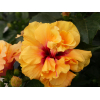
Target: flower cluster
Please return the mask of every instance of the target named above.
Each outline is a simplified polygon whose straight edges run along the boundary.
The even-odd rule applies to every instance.
[[[47,87],[61,86],[59,87],[69,86],[71,83],[72,79],[76,76],[73,72],[78,72],[80,71],[86,66],[90,63],[90,59],[92,55],[91,52],[92,51],[86,51],[77,49],[73,49],[79,44],[80,40],[80,35],[78,30],[75,25],[71,22],[65,21],[57,21],[55,22],[50,24],[50,23],[33,22],[28,25],[24,30],[24,35],[23,33],[24,41],[22,42],[21,53],[19,57],[19,62],[21,65],[22,69],[22,73],[26,76],[27,76],[31,79],[37,79],[41,81],[46,87],[49,86]]]
[[[20,42],[17,44],[12,45],[2,40],[0,40],[0,76],[5,76],[6,75],[6,71],[9,69],[13,69],[13,66],[14,62],[19,60],[19,56],[21,51],[21,47],[22,43]]]

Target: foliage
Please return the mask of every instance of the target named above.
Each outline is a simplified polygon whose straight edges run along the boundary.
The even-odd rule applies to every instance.
[[[69,86],[76,87],[82,86],[83,87],[100,86],[100,61],[99,63],[100,55],[100,13],[94,12],[72,12],[68,15],[70,16],[62,16],[62,13],[60,12],[35,12],[31,13],[27,12],[1,12],[0,15],[0,39],[3,40],[7,41],[9,43],[13,44],[23,40],[23,37],[15,38],[18,35],[16,34],[20,34],[21,32],[28,24],[30,22],[36,21],[46,23],[51,23],[60,20],[72,21],[76,26],[78,29],[80,33],[81,39],[80,43],[76,48],[85,50],[89,50],[92,51],[92,56],[90,64],[81,71],[82,72],[76,73],[77,75],[73,80],[71,85]],[[5,77],[4,75],[3,78],[3,82],[0,82],[0,86],[5,86],[4,82],[5,83],[8,83],[8,86],[12,86],[10,84],[10,80],[13,75],[14,75],[14,71],[15,69],[19,69],[19,74],[15,74],[19,77],[22,78],[23,84],[20,86],[31,87],[39,87],[43,86],[43,84],[37,80],[31,80],[27,77],[22,74],[20,64],[17,62],[15,62],[13,70],[8,70]]]

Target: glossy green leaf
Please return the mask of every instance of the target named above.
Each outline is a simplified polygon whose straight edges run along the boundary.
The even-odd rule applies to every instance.
[[[92,15],[86,18],[86,23],[89,35],[89,43],[92,43],[92,41],[98,30],[100,30],[100,13],[93,13]]]
[[[13,30],[10,31],[4,34],[3,39],[8,42],[10,43],[15,40],[15,38],[17,35],[17,31]]]
[[[81,41],[87,43],[88,44],[92,44],[93,39],[95,36],[98,30],[100,30],[100,13],[94,13],[90,16],[86,17],[88,18],[83,18],[81,13],[77,13],[76,16],[72,16],[72,18],[71,18],[73,22],[76,26],[78,29],[80,33],[81,39]]]
[[[75,24],[79,31],[81,39],[81,41],[87,43],[88,45],[89,41],[88,33],[89,35],[86,23],[86,20],[82,17],[73,17],[72,19],[74,24]]]
[[[35,17],[34,15],[30,21],[31,22],[35,21],[45,23],[51,23],[56,21],[57,20],[53,17],[47,14],[41,13],[37,14]]]

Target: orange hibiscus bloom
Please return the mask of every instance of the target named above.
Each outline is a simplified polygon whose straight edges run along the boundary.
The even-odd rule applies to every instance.
[[[6,75],[6,71],[9,69],[13,69],[13,65],[15,61],[18,61],[21,50],[21,45],[22,45],[20,41],[18,44],[16,44],[12,45],[2,40],[0,40],[0,76],[5,76]]]
[[[35,22],[29,23],[29,24],[24,30],[24,35],[23,33],[24,40],[22,43],[21,53],[19,57],[19,61],[21,65],[22,69],[22,73],[29,77],[31,79],[37,79],[41,81],[45,86],[68,86],[70,85],[72,80],[76,75],[69,70],[71,70],[75,72],[77,72],[81,71],[84,67],[88,65],[90,61],[90,57],[92,56],[91,51],[86,51],[75,49],[74,48],[79,44],[80,40],[80,35],[76,27],[72,22],[62,21],[57,21],[55,22],[50,24],[48,23],[43,23]]]

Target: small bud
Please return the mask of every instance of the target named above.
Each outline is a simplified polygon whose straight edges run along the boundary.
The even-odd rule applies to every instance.
[[[20,72],[19,69],[15,69],[14,71],[14,75],[17,76],[21,73]]]
[[[11,82],[11,86],[16,87],[18,87],[22,85],[22,79],[18,77],[14,76],[11,78],[10,84]]]
[[[62,16],[69,16],[70,12],[62,12]]]
[[[10,27],[11,27],[11,23],[7,23],[7,26]]]

